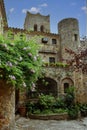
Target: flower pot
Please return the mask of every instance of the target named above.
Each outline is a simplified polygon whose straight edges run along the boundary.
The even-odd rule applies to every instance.
[[[20,115],[23,117],[27,116],[26,115],[26,107],[24,106],[20,106],[18,110]]]

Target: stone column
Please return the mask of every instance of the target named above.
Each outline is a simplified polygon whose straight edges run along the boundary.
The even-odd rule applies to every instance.
[[[84,94],[83,80],[83,75],[82,70],[76,72],[75,70],[74,74],[74,78],[75,92],[75,102],[84,103],[84,97],[85,99]]]
[[[6,82],[2,80],[0,80],[0,130],[15,130],[15,88],[10,85],[6,84]]]

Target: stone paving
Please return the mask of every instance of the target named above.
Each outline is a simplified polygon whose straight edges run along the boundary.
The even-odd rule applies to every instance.
[[[16,130],[87,130],[87,118],[84,118],[80,120],[72,120],[68,121],[64,120],[59,121],[55,120],[34,120],[28,119],[21,117],[20,118],[16,120]]]

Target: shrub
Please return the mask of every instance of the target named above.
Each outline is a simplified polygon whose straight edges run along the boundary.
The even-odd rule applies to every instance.
[[[56,113],[63,113],[67,112],[67,109],[61,108],[57,108],[59,109],[53,109],[53,112]]]
[[[39,97],[38,103],[40,108],[43,109],[51,109],[53,107],[55,100],[55,98],[53,96],[49,95],[47,95],[41,94]]]
[[[45,110],[41,111],[41,114],[53,114],[53,111],[49,109],[43,109]]]
[[[75,106],[71,106],[68,110],[68,114],[71,120],[72,119],[76,119],[78,116],[79,109],[77,105],[73,105]]]
[[[74,103],[75,96],[74,91],[74,89],[75,87],[72,86],[68,88],[66,92],[65,99],[65,103],[68,108],[72,106]]]
[[[79,104],[79,109],[81,113],[82,116],[87,116],[87,104]]]
[[[41,70],[42,63],[40,57],[38,55],[38,51],[39,47],[36,42],[35,39],[30,39],[32,40],[27,41],[24,39],[20,39],[20,37],[19,36],[15,36],[15,39],[12,41],[8,39],[7,39],[0,35],[0,79],[7,81],[7,83],[9,83],[19,88],[26,87],[30,88],[30,86],[34,86],[34,84],[38,78],[39,76],[40,78]]]
[[[56,98],[55,102],[53,106],[53,107],[58,109],[59,108],[66,108],[66,105],[63,98],[59,97],[57,98]]]
[[[34,107],[35,107],[34,103],[30,102],[29,101],[26,105],[27,111],[29,113],[33,113]]]
[[[40,114],[42,112],[38,109],[37,109],[33,111],[33,114]]]

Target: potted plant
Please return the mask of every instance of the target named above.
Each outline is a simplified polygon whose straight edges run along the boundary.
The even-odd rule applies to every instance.
[[[18,111],[21,116],[25,117],[26,115],[26,105],[27,104],[23,103],[19,105]]]

